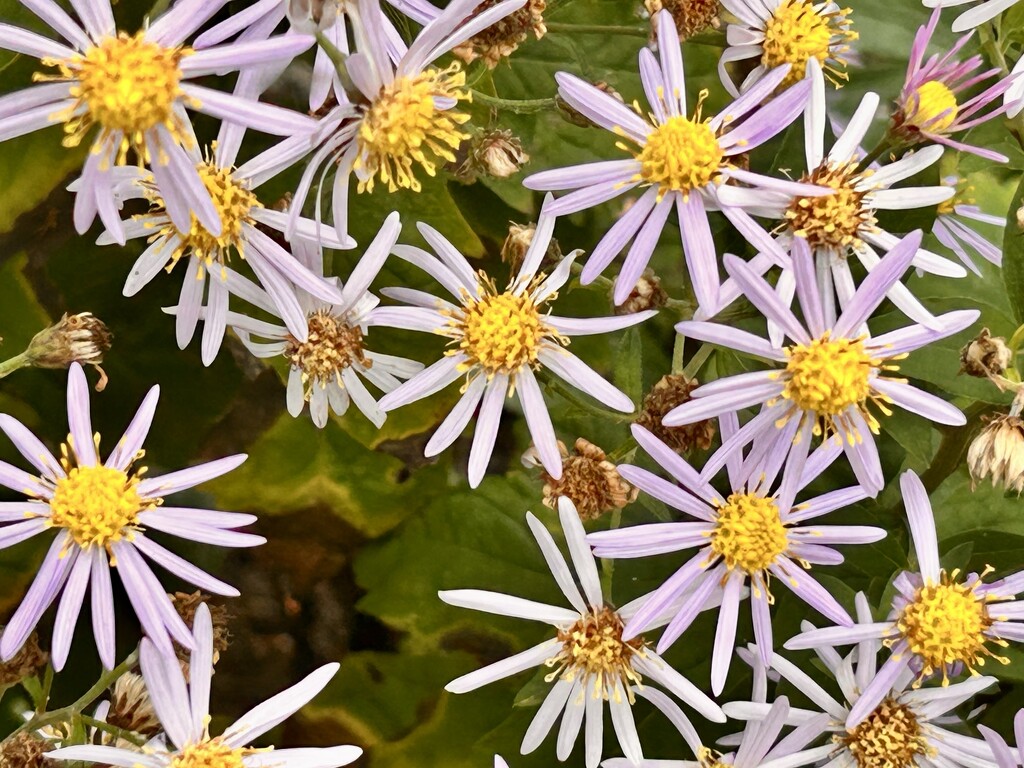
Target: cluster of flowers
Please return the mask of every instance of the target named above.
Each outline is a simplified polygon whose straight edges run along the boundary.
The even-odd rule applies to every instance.
[[[557,219],[638,191],[581,268],[581,283],[594,282],[625,249],[612,298],[622,306],[640,283],[673,208],[697,313],[675,327],[680,335],[763,360],[762,368],[692,388],[658,426],[683,427],[717,419],[722,445],[697,468],[649,429],[634,425],[634,440],[672,480],[633,465],[617,468],[624,482],[675,509],[682,520],[586,534],[578,510],[565,495],[556,504],[573,570],[546,527],[530,514],[526,520],[569,608],[474,589],[441,592],[447,604],[551,624],[555,637],[447,685],[456,694],[543,664],[551,688],[523,739],[522,752],[536,750],[560,719],[556,755],[565,761],[583,729],[587,768],[601,762],[605,702],[623,757],[608,764],[640,766],[644,759],[631,708],[640,696],[674,724],[702,766],[873,768],[1012,768],[1021,758],[991,731],[982,740],[956,733],[953,711],[998,680],[977,673],[996,647],[1024,640],[1024,571],[997,579],[942,568],[926,487],[909,471],[900,480],[918,568],[899,575],[881,622],[861,594],[852,616],[808,571],[843,562],[837,547],[877,542],[887,531],[871,526],[818,524],[821,517],[878,495],[886,483],[874,438],[893,405],[945,426],[966,423],[958,408],[896,376],[897,360],[976,323],[975,309],[933,315],[901,281],[911,268],[949,278],[979,271],[968,251],[997,264],[1001,254],[966,222],[1003,223],[960,198],[958,178],[933,186],[895,186],[937,164],[947,147],[1002,162],[999,153],[964,143],[963,132],[996,116],[1019,112],[1023,86],[1010,71],[983,70],[981,57],[958,58],[969,36],[942,55],[926,56],[941,8],[916,36],[904,85],[879,150],[861,148],[880,103],[870,92],[826,151],[826,82],[841,83],[855,36],[848,9],[809,0],[722,0],[732,17],[719,71],[733,100],[716,115],[705,115],[705,92],[688,107],[678,23],[668,9],[653,14],[654,41],[638,55],[646,111],[568,72],[557,75],[558,95],[571,110],[620,138],[621,158],[535,173],[524,186],[549,194],[515,275],[505,287],[473,266],[444,235],[421,221],[416,228],[434,253],[402,243],[399,214],[389,215],[346,279],[325,273],[322,249],[355,249],[348,231],[349,191],[418,189],[469,139],[460,103],[472,98],[460,63],[435,63],[453,50],[475,59],[474,39],[515,14],[534,13],[525,0],[452,0],[443,11],[420,0],[390,0],[422,28],[408,46],[376,0],[263,0],[199,33],[227,0],[178,0],[137,34],[117,30],[109,0],[71,0],[77,22],[52,0],[22,0],[61,40],[0,24],[0,47],[40,59],[39,84],[0,99],[0,139],[60,123],[68,146],[94,141],[75,190],[74,225],[84,234],[98,216],[104,243],[149,242],[124,283],[127,296],[181,263],[182,290],[174,313],[179,346],[187,347],[202,321],[201,358],[211,364],[230,326],[256,357],[288,359],[287,410],[297,416],[306,405],[319,428],[354,404],[378,428],[388,413],[464,379],[460,398],[425,446],[428,457],[446,450],[477,416],[467,474],[472,488],[486,475],[505,401],[517,396],[534,444],[531,456],[556,483],[566,463],[537,376],[545,370],[614,410],[631,414],[634,403],[567,348],[572,337],[620,330],[651,318],[651,309],[599,318],[563,317],[548,309],[573,274],[576,250],[543,272]],[[35,472],[0,463],[0,483],[27,499],[0,504],[0,549],[55,529],[55,537],[30,589],[0,637],[0,658],[12,659],[55,601],[52,666],[62,668],[88,590],[98,655],[107,670],[115,667],[112,569],[116,569],[145,633],[140,652],[142,673],[163,733],[144,748],[78,744],[47,753],[53,759],[160,768],[346,765],[360,754],[356,747],[266,752],[247,746],[322,690],[338,668],[330,664],[245,716],[219,737],[207,731],[214,639],[206,607],[186,626],[145,559],[216,595],[239,592],[148,538],[147,529],[218,547],[249,547],[264,539],[238,530],[256,521],[252,515],[166,506],[166,497],[231,471],[246,458],[238,455],[150,479],[139,464],[159,394],[155,386],[104,462],[91,424],[86,377],[74,363],[68,386],[69,435],[57,459],[21,422],[2,414],[0,426]],[[751,701],[720,705],[660,657],[705,610],[718,610],[709,690],[721,695],[734,651],[754,670]],[[774,649],[771,576],[834,625],[786,638],[787,650],[813,649],[836,682],[835,697]],[[604,594],[595,558],[635,558],[687,550],[693,553],[661,587],[617,609]],[[748,156],[803,116],[807,167],[796,179],[750,172]],[[309,99],[312,117],[258,100],[289,61],[318,46]],[[373,327],[421,331],[451,339],[442,358],[428,365],[366,348]],[[934,234],[964,265],[922,248],[922,232],[890,233],[879,224],[878,212],[918,208],[937,212]],[[445,290],[444,297],[400,286],[369,292],[383,265],[392,256],[417,266]],[[676,698],[710,721],[748,720],[729,755],[706,748]],[[751,260],[717,253],[708,212],[720,213],[757,253]],[[305,161],[298,187],[283,211],[258,198],[260,185]],[[808,497],[803,491],[844,454],[858,484]],[[765,318],[763,336],[714,320],[741,297]],[[785,678],[815,703],[809,711],[767,699],[768,675]],[[1013,2],[986,0],[956,18],[955,30],[987,22]],[[886,298],[909,320],[898,330],[872,334],[872,316]],[[274,147],[239,163],[242,137],[250,128],[282,138]],[[188,113],[201,112],[222,121],[217,141],[201,146]],[[738,612],[749,599],[756,643],[736,649]],[[231,95],[192,81],[238,70]],[[740,83],[732,81],[730,64],[749,58],[759,62]],[[189,683],[182,675],[173,644],[192,650]],[[320,192],[331,170],[330,219],[323,221]],[[123,207],[141,199],[148,212],[122,218]],[[665,627],[653,649],[641,634]],[[313,194],[315,216],[301,215]],[[291,33],[274,34],[287,17]]]

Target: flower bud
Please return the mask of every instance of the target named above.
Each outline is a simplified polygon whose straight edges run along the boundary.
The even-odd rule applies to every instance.
[[[652,19],[652,39],[656,37],[656,27],[653,20],[657,13],[662,10],[668,10],[673,19],[681,42],[710,28],[716,29],[720,26],[719,9],[719,0],[644,0],[644,4]]]
[[[990,420],[981,432],[972,442],[967,451],[967,462],[972,480],[972,489],[977,482],[989,476],[993,487],[1000,486],[1008,490],[1016,490],[1019,496],[1024,488],[1024,422],[1016,416],[1001,413]]]
[[[339,9],[337,0],[287,0],[286,12],[289,22],[295,31],[304,34],[312,35],[332,27],[335,23]]]
[[[574,455],[569,455],[564,444],[558,440],[558,446],[562,461],[562,477],[556,481],[543,469],[535,447],[531,447],[522,457],[523,465],[529,467],[540,467],[540,475],[543,482],[543,504],[555,510],[559,497],[565,496],[573,502],[581,518],[585,520],[597,519],[605,513],[614,509],[621,509],[637,498],[638,490],[623,479],[617,471],[616,465],[607,460],[605,451],[583,438],[578,438],[574,447]]]
[[[668,300],[668,295],[662,287],[660,280],[650,268],[644,270],[636,285],[623,303],[615,308],[615,315],[625,315],[652,309],[659,309],[665,306]]]
[[[670,374],[662,377],[645,397],[640,416],[635,423],[647,429],[678,453],[684,453],[695,447],[705,450],[709,448],[715,434],[715,425],[713,420],[706,420],[683,426],[669,427],[663,425],[662,420],[669,411],[691,399],[691,393],[699,384],[698,379],[689,379],[681,374]]]
[[[58,322],[36,334],[30,342],[24,354],[28,365],[47,369],[67,368],[74,362],[95,366],[102,376],[95,389],[100,392],[106,386],[107,377],[100,367],[105,354],[111,347],[112,336],[104,323],[88,312],[72,315],[64,314]]]
[[[508,234],[501,248],[501,257],[503,262],[510,265],[513,272],[518,271],[534,237],[536,230],[536,223],[522,225],[510,222]],[[552,238],[549,243],[546,255],[542,261],[542,265],[546,262],[559,262],[562,256],[557,240]]]
[[[493,69],[500,61],[514,53],[532,32],[536,39],[541,39],[547,31],[543,18],[543,14],[546,8],[546,0],[528,0],[524,6],[491,25],[454,48],[453,53],[468,64],[481,57],[489,69]],[[477,8],[473,15],[477,15],[497,5],[500,0],[484,0]]]
[[[491,130],[478,135],[471,141],[466,159],[458,169],[457,174],[463,181],[472,181],[481,176],[489,176],[495,178],[506,178],[518,172],[530,159],[528,154],[524,151],[520,140],[510,130]]]
[[[960,352],[960,373],[965,373],[971,376],[982,378],[1002,375],[1012,363],[1013,355],[1006,343],[1004,338],[991,336],[988,328],[983,328],[978,336],[962,348]]]

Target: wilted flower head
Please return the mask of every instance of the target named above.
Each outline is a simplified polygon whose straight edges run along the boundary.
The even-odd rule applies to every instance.
[[[483,132],[475,136],[470,143],[466,160],[459,167],[458,176],[468,181],[472,181],[481,176],[488,176],[496,178],[507,178],[516,173],[529,161],[530,157],[523,149],[520,139],[509,130],[503,129]]]
[[[662,423],[665,415],[677,407],[689,401],[692,393],[701,383],[695,378],[690,378],[682,374],[667,374],[658,381],[644,399],[640,416],[635,423],[651,432],[660,440],[678,453],[685,453],[696,447],[705,450],[709,448],[716,433],[715,419],[708,419],[680,426],[666,426]]]
[[[1002,375],[1013,362],[1013,354],[1003,337],[992,337],[988,328],[983,328],[977,337],[966,344],[960,351],[960,372],[974,377],[983,378]]]
[[[672,15],[680,41],[684,41],[693,36],[710,28],[717,28],[720,24],[719,11],[719,0],[644,0],[644,5],[652,19],[652,36],[657,34],[657,25],[653,20],[658,12],[664,9]]]
[[[1008,490],[1015,490],[1019,495],[1024,489],[1024,422],[1017,415],[1001,414],[990,419],[979,435],[972,441],[967,454],[967,462],[973,485],[989,476],[993,487],[1000,486]]]
[[[543,504],[552,509],[556,509],[558,498],[565,496],[573,502],[581,518],[585,520],[597,519],[606,512],[624,507],[636,499],[638,491],[622,478],[614,464],[607,460],[604,450],[581,437],[575,442],[573,455],[569,454],[564,443],[558,440],[558,448],[562,461],[562,473],[559,479],[554,478],[543,469],[536,448],[532,447],[523,455],[523,465],[530,467],[540,467],[540,475],[543,481]]]
[[[32,733],[27,731],[23,731],[0,742],[0,767],[5,768],[44,768],[46,764],[53,765],[44,758],[47,744]]]
[[[5,662],[0,662],[0,689],[16,684],[26,678],[36,676],[48,662],[50,656],[40,648],[38,634],[34,631],[19,651],[9,660]],[[1,761],[0,766],[4,766]]]
[[[106,722],[120,729],[152,737],[162,730],[159,718],[154,708],[143,678],[137,674],[129,672],[120,676],[114,684],[110,705],[105,717]]]
[[[191,593],[179,592],[168,595],[175,610],[187,627],[193,628],[197,611],[201,605],[205,605],[210,615],[212,624],[213,650],[212,660],[215,665],[219,660],[220,654],[229,647],[231,638],[228,623],[231,617],[227,607],[211,602],[212,596],[197,590]],[[175,642],[175,649],[187,680],[188,678],[188,661],[190,650]]]
[[[529,0],[524,6],[476,34],[453,49],[453,53],[468,64],[481,57],[487,66],[492,69],[503,59],[512,55],[531,33],[539,40],[546,34],[547,29],[544,23],[543,14],[546,8],[546,0]],[[476,15],[499,4],[499,0],[485,0],[477,7]]]
[[[627,314],[652,309],[659,309],[667,305],[669,296],[662,286],[661,281],[649,267],[639,278],[636,285],[622,304],[615,307],[615,314]]]
[[[529,249],[537,230],[536,222],[523,225],[510,221],[507,236],[502,246],[500,255],[503,263],[508,263],[513,270],[519,270]],[[552,237],[549,241],[546,252],[542,258],[542,268],[547,268],[548,264],[559,262],[563,256],[557,240]]]

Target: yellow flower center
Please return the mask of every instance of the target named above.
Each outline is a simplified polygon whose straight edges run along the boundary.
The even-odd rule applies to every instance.
[[[829,11],[809,0],[782,0],[765,25],[761,64],[769,70],[787,63],[792,66],[782,86],[792,85],[805,77],[807,62],[813,58],[820,63],[831,81],[838,87],[838,80],[846,80],[845,62],[839,57],[847,51],[846,41],[856,39],[856,34],[849,29],[849,9]],[[834,61],[840,69],[829,65],[829,60]]]
[[[284,355],[301,370],[304,381],[311,381],[323,387],[333,380],[341,385],[340,373],[344,368],[357,364],[369,369],[373,363],[364,354],[362,331],[358,326],[351,326],[342,319],[325,310],[319,310],[308,317],[308,340],[302,344],[290,337]]]
[[[813,248],[826,248],[843,257],[848,248],[860,246],[862,229],[871,229],[876,221],[873,210],[865,207],[863,202],[866,192],[858,189],[870,172],[859,173],[856,161],[844,165],[824,164],[801,178],[802,182],[832,188],[834,194],[812,197],[796,197],[786,210],[785,217],[793,234],[806,239]]]
[[[545,663],[558,669],[546,676],[548,683],[560,676],[567,680],[573,680],[580,675],[591,677],[593,685],[592,695],[606,699],[616,696],[616,686],[626,693],[628,699],[632,702],[632,694],[629,690],[630,684],[639,684],[642,678],[633,667],[634,658],[644,654],[644,642],[641,637],[628,641],[622,641],[623,622],[618,613],[608,606],[584,616],[567,630],[559,630],[557,637],[563,646],[557,655]]]
[[[244,768],[243,758],[247,751],[242,748],[232,748],[217,739],[198,743],[184,748],[179,755],[175,756],[171,762],[169,768]]]
[[[671,117],[652,131],[637,158],[641,164],[640,177],[649,184],[659,186],[661,195],[671,191],[687,192],[706,185],[716,178],[723,164],[724,153],[715,134],[705,121],[700,120],[699,110],[694,119],[678,116]]]
[[[949,128],[957,118],[959,107],[955,94],[944,84],[938,81],[927,81],[917,88],[906,107],[905,123],[919,129],[935,133],[939,133]]]
[[[246,186],[235,179],[231,169],[219,167],[210,163],[203,163],[197,166],[197,171],[209,194],[222,225],[220,236],[214,236],[202,225],[193,212],[189,232],[182,232],[168,219],[161,227],[157,236],[178,236],[180,243],[174,252],[169,266],[173,268],[179,259],[194,256],[202,262],[207,269],[228,263],[232,249],[244,258],[244,225],[253,221],[251,213],[254,208],[261,207],[257,197]],[[153,189],[150,194],[153,205],[149,215],[166,215],[165,203]]]
[[[915,762],[915,756],[929,753],[927,742],[923,736],[916,716],[910,708],[891,698],[886,698],[870,715],[852,730],[834,737],[835,742],[847,748],[856,760],[858,768],[910,768]]]
[[[66,60],[43,60],[44,65],[58,67],[60,74],[56,76],[41,74],[35,77],[39,80],[67,80],[73,83],[69,94],[77,102],[62,117],[65,123],[65,146],[77,146],[94,123],[101,126],[103,140],[113,134],[122,134],[118,151],[118,162],[123,163],[130,148],[135,150],[141,163],[150,161],[145,146],[145,132],[164,125],[179,141],[184,139],[179,118],[174,115],[174,103],[182,97],[180,62],[192,49],[181,47],[166,48],[146,39],[143,31],[133,36],[123,33],[105,38],[85,51]]]
[[[480,299],[469,302],[465,307],[451,313],[454,331],[441,331],[457,337],[460,351],[470,358],[470,365],[480,365],[489,376],[498,373],[513,374],[524,366],[535,366],[544,338],[553,332],[543,321],[541,312],[526,290],[521,296],[508,291],[500,294],[486,292]]]
[[[806,346],[798,344],[787,348],[786,381],[783,396],[802,410],[813,412],[821,416],[834,417],[844,412],[849,406],[864,403],[870,395],[869,375],[878,362],[868,355],[861,339],[831,339],[827,333]]]
[[[710,545],[713,552],[722,559],[730,570],[739,569],[750,575],[758,574],[774,563],[788,548],[788,536],[777,505],[773,498],[738,492],[732,494],[718,510],[715,528],[711,533]]]
[[[910,651],[924,662],[923,676],[941,670],[945,678],[949,666],[960,662],[973,672],[975,667],[984,665],[986,656],[992,656],[985,644],[990,640],[998,644],[1006,644],[996,638],[990,638],[985,634],[992,624],[985,598],[975,593],[975,585],[969,586],[955,581],[958,572],[954,571],[950,577],[943,573],[939,584],[927,584],[918,589],[912,602],[904,608],[897,622],[897,627],[908,644]]]
[[[470,119],[466,113],[438,108],[437,99],[471,100],[471,95],[465,88],[465,74],[457,62],[445,69],[425,71],[412,77],[399,77],[383,89],[367,110],[361,122],[357,137],[359,152],[354,168],[364,168],[367,175],[358,185],[359,192],[373,191],[375,175],[393,192],[400,187],[420,191],[421,185],[414,175],[414,165],[418,163],[430,177],[436,174],[438,160],[454,162],[456,158],[454,152],[469,135],[458,128]]]
[[[123,471],[102,466],[72,467],[65,477],[58,480],[50,506],[50,522],[52,526],[67,530],[78,545],[83,548],[94,546],[106,547],[128,536],[137,524],[139,513],[156,504],[155,500],[143,500],[137,492],[138,475],[129,476]]]

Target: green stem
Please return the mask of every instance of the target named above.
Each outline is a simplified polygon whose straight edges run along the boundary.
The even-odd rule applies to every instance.
[[[36,713],[41,714],[45,712],[48,705],[55,672],[52,663],[48,663],[45,671],[41,690],[38,698],[36,701]]]
[[[862,170],[867,168],[875,161],[888,151],[894,150],[899,146],[893,143],[888,131],[879,141],[876,145],[859,163],[859,168]]]
[[[988,403],[976,402],[964,410],[967,421],[964,427],[945,429],[938,449],[930,465],[921,476],[921,480],[929,494],[939,487],[945,479],[958,469],[971,439],[975,433],[983,415],[998,410],[997,406]]]
[[[682,373],[684,366],[683,357],[686,338],[683,334],[677,333],[674,342],[671,369],[671,374],[678,374]]]
[[[145,739],[134,733],[86,715],[79,715],[80,719],[83,724],[87,726],[111,735],[118,739],[122,739],[140,747],[146,743]]]
[[[615,559],[602,559],[601,583],[602,593],[605,600],[610,602],[613,599],[612,592],[615,563]],[[610,518],[610,530],[616,530],[621,526],[622,509],[615,508],[611,513]]]
[[[22,353],[0,363],[0,378],[4,378],[15,371],[28,366],[32,363],[26,353]]]
[[[318,45],[328,55],[339,77],[341,83],[346,93],[357,102],[365,98],[351,79],[347,71],[347,59],[346,54],[336,47],[319,29],[315,35]]]
[[[1023,324],[1017,328],[1013,334],[1008,344],[1010,350],[1015,356],[1023,343],[1024,345],[1024,324]]]
[[[548,381],[548,387],[577,407],[586,412],[604,419],[609,419],[621,422],[628,422],[633,420],[633,414],[624,414],[608,410],[592,404],[580,398],[557,378],[551,376]]]
[[[649,37],[649,29],[646,27],[611,25],[579,24],[556,22],[547,22],[546,26],[548,33],[595,34],[617,36]]]
[[[527,114],[539,112],[557,107],[556,98],[551,98],[520,100],[506,99],[490,95],[478,90],[471,90],[472,98],[482,103],[518,114]]]
[[[687,379],[693,379],[713,353],[715,348],[713,344],[704,343],[682,371],[683,376]]]

